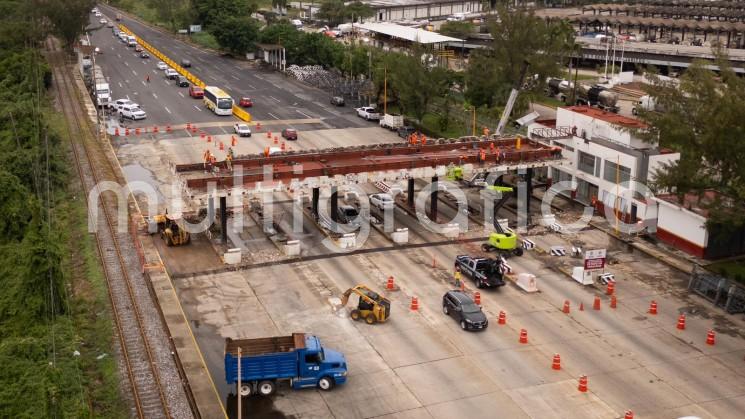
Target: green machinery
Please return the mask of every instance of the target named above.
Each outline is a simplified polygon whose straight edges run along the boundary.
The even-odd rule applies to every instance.
[[[514,192],[514,188],[494,185],[495,186],[487,185],[486,189],[501,193],[501,198],[495,199],[492,219],[495,232],[490,233],[488,241],[481,246],[483,251],[497,251],[504,254],[513,254],[520,257],[523,253],[523,249],[519,244],[517,234],[513,231],[502,227],[498,221],[497,212],[505,203]]]

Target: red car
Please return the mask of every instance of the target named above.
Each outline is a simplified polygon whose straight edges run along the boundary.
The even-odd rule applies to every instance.
[[[282,137],[288,140],[297,140],[298,138],[297,130],[288,128],[287,129],[283,129],[281,133]]]
[[[204,96],[204,92],[202,88],[198,86],[192,84],[189,88],[189,95],[194,98],[201,98]]]
[[[239,105],[242,107],[252,107],[253,105],[252,99],[248,97],[242,97],[239,102]]]

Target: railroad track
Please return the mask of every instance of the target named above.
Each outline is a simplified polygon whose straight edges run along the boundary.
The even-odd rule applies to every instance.
[[[137,286],[126,267],[131,265],[123,254],[120,241],[130,240],[128,233],[117,233],[117,224],[113,215],[117,214],[117,201],[106,194],[101,194],[98,208],[88,208],[89,217],[92,211],[98,211],[96,237],[98,251],[102,261],[117,334],[121,347],[122,358],[125,365],[134,405],[134,413],[141,418],[172,418],[151,347],[137,294],[133,288]],[[67,69],[65,54],[60,51],[53,40],[49,39],[46,44],[49,62],[52,66],[58,100],[66,118],[66,128],[70,138],[77,171],[86,194],[103,181],[113,181],[119,184],[116,170],[103,152],[96,152],[94,147],[99,148],[96,139],[88,126],[87,117],[79,103],[74,80]]]

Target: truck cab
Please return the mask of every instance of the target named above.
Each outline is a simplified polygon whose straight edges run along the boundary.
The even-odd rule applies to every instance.
[[[346,382],[346,362],[344,356],[339,352],[322,347],[319,339],[315,336],[305,336],[305,349],[300,353],[298,358],[299,364],[299,371],[301,376],[293,380],[292,384],[293,388],[298,389],[308,387],[318,387],[323,390],[329,390],[337,384],[342,384]],[[332,380],[324,379],[324,377],[330,377]]]

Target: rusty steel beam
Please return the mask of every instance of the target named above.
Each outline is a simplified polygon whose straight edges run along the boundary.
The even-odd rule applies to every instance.
[[[483,167],[501,164],[517,164],[557,159],[561,157],[561,149],[523,138],[519,150],[515,138],[502,138],[493,140],[452,141],[440,144],[412,145],[387,145],[383,147],[359,147],[313,152],[298,153],[267,157],[263,156],[234,160],[233,167],[243,166],[243,185],[245,186],[268,180],[264,178],[264,165],[272,165],[273,181],[286,181],[313,177],[343,175],[369,172],[414,169],[449,165],[472,164]],[[233,187],[235,178],[231,173],[224,175],[187,179],[187,188],[206,188],[209,182],[213,182],[219,187]],[[204,167],[201,163],[176,166],[176,172],[202,171]]]

